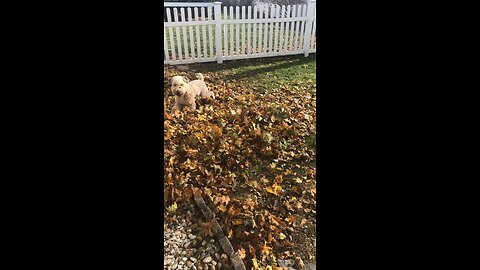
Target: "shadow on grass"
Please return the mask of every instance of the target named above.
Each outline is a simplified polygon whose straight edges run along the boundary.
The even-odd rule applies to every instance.
[[[227,80],[234,80],[253,77],[263,73],[273,72],[277,70],[310,63],[316,59],[316,54],[312,54],[307,57],[300,55],[281,57],[273,57],[254,59],[249,59],[228,61],[221,64],[217,63],[199,64],[192,64],[191,68],[195,70],[200,70],[214,72],[226,72],[224,79]],[[228,71],[234,71],[237,70],[239,71],[229,73]]]

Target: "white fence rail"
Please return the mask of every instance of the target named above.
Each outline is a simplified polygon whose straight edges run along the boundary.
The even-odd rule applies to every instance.
[[[248,6],[237,6],[228,8],[224,6],[222,11],[221,2],[209,3],[182,3],[164,2],[165,9],[164,38],[164,64],[184,64],[202,62],[216,62],[221,63],[225,60],[255,58],[301,54],[308,55],[316,52],[316,0],[310,0],[308,4],[280,6],[276,5]]]

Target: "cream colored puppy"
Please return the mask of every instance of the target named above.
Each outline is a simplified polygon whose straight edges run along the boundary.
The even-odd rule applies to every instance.
[[[203,99],[211,98],[215,99],[214,92],[209,91],[204,81],[204,77],[201,73],[197,73],[197,80],[192,81],[188,83],[188,79],[182,76],[174,76],[169,82],[169,87],[171,87],[171,91],[175,98],[175,103],[172,109],[172,112],[178,111],[184,109],[182,108],[188,107],[192,109],[196,109],[196,97],[199,96]]]

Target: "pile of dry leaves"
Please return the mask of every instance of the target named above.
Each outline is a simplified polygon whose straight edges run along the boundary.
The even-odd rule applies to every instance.
[[[224,229],[225,233],[241,256],[248,268],[271,269],[278,268],[277,260],[302,256],[304,260],[314,261],[316,201],[315,135],[316,111],[315,93],[298,87],[292,88],[269,89],[261,94],[243,81],[224,81],[214,73],[205,72],[206,84],[216,93],[216,99],[197,107],[196,111],[185,110],[176,115],[169,114],[175,98],[165,90],[164,136],[164,158],[165,208],[191,199],[190,184],[201,189],[205,199]],[[180,71],[170,67],[165,70],[165,89],[167,85],[167,79],[173,75],[185,75],[191,79],[196,78],[193,71]],[[207,222],[201,232],[206,235],[213,232]]]

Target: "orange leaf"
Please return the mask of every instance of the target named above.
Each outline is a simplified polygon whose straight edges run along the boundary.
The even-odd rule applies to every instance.
[[[239,225],[244,223],[242,221],[238,219],[234,219],[233,221],[232,219],[232,224],[235,225]]]
[[[238,248],[238,253],[241,259],[245,259],[246,255],[246,252],[241,246],[239,250]]]
[[[226,212],[227,210],[226,206],[223,204],[219,204],[221,205],[217,208],[222,212]]]
[[[261,253],[265,255],[269,255],[271,251],[272,248],[267,246],[266,243],[262,248]]]

